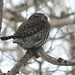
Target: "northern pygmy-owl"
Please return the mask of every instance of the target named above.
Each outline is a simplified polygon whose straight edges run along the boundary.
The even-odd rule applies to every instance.
[[[14,35],[3,37],[0,38],[2,40],[6,40],[14,38],[12,39],[14,39],[14,43],[16,43],[23,48],[28,50],[31,49],[38,48],[42,46],[47,40],[49,34],[50,26],[50,25],[47,18],[45,14],[41,13],[34,13],[34,14],[30,16],[26,22],[22,23]]]

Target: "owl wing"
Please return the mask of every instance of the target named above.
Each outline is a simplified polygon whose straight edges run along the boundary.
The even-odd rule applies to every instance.
[[[35,34],[45,28],[45,23],[41,21],[31,20],[33,21],[27,21],[21,24],[21,25],[18,29],[16,33],[14,35],[22,37],[28,37],[33,35],[34,34]]]

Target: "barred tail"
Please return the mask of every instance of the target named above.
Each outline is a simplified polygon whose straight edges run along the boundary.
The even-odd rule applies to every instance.
[[[11,39],[16,37],[12,35],[10,36],[0,37],[1,40],[6,40]]]

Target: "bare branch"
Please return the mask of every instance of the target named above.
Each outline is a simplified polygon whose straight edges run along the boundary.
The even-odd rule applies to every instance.
[[[30,50],[28,51],[27,52],[17,63],[8,73],[5,74],[8,75],[16,75],[19,71],[24,65],[25,64],[26,64],[28,60],[34,56],[34,55],[33,51]]]
[[[60,19],[68,17],[72,15],[75,15],[75,12],[71,13],[65,13],[61,12],[64,13],[59,17],[54,15],[50,15],[50,17],[56,19]]]
[[[75,33],[75,31],[73,32],[69,32],[65,34],[64,35],[57,38],[50,38],[50,40],[55,40],[64,39],[67,35],[71,35],[71,34]]]
[[[0,68],[0,75],[4,74],[2,72]]]
[[[63,18],[61,19],[52,19],[50,23],[51,24],[51,28],[59,28],[66,25],[74,24],[75,23],[74,19],[67,18]]]
[[[49,55],[45,52],[44,51],[43,49],[40,49],[37,54],[45,60],[50,63],[54,64],[54,65],[67,66],[75,66],[75,60],[66,60],[61,58],[57,58],[59,59],[53,57]]]
[[[3,6],[3,0],[0,0],[0,31],[1,29],[2,20],[2,16]]]

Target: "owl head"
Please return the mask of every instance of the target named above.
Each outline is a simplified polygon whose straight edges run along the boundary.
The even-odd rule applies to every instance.
[[[38,20],[47,22],[48,20],[47,16],[45,14],[41,13],[35,13],[29,17],[28,20]]]

